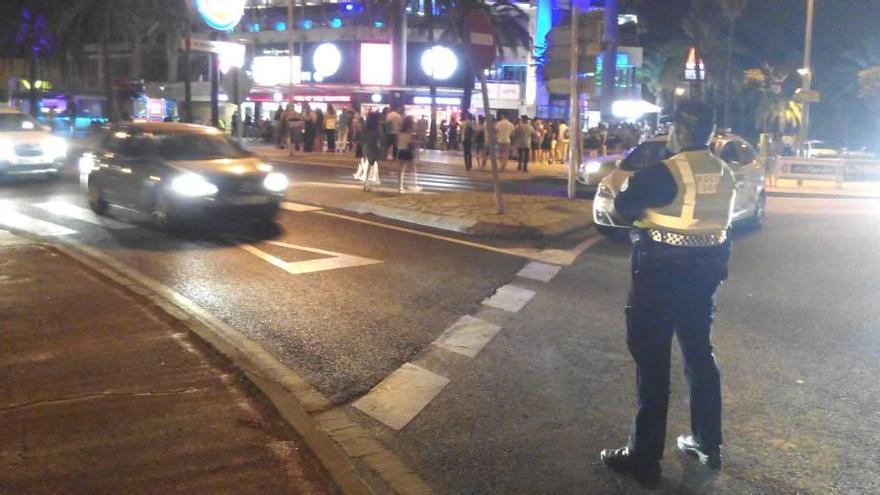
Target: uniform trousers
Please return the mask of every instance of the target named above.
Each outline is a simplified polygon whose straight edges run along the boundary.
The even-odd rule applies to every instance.
[[[727,265],[730,254],[730,242],[712,247],[679,247],[658,243],[637,234],[632,253],[632,285],[626,310],[627,344],[636,365],[637,411],[632,424],[628,446],[635,456],[648,460],[659,460],[664,452],[669,394],[671,347],[673,333],[677,338],[684,360],[684,370],[688,384],[692,435],[707,450],[717,450],[722,442],[721,420],[722,408],[719,371],[713,352],[710,335],[714,314],[715,296],[722,282],[727,276]]]

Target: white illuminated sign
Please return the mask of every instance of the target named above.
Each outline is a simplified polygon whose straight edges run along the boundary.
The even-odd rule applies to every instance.
[[[437,45],[427,50],[422,54],[421,61],[421,68],[425,74],[437,80],[445,80],[450,78],[456,71],[458,67],[458,60],[454,52],[446,47]]]
[[[195,7],[197,12],[207,25],[214,29],[224,31],[230,31],[238,24],[244,13],[246,0],[195,0]]]
[[[453,97],[438,97],[435,99],[437,104],[444,105],[461,106],[461,98]],[[431,105],[431,98],[428,96],[414,96],[413,99],[413,103],[419,105]]]
[[[222,73],[226,73],[232,68],[240,68],[245,64],[246,51],[246,47],[242,44],[227,42],[216,42],[215,40],[214,44],[219,55],[219,66]]]
[[[313,57],[313,64],[315,69],[314,80],[319,81],[335,74],[341,65],[342,60],[342,56],[338,48],[331,43],[323,43],[316,48]]]
[[[374,103],[380,103],[382,100],[382,95],[377,93],[373,93],[371,96],[371,101]]]
[[[392,48],[390,44],[362,43],[360,52],[361,84],[380,85],[392,85],[393,59]]]
[[[252,75],[253,79],[256,84],[269,86],[280,85],[288,85],[291,81],[291,57],[285,56],[262,56],[258,57],[254,57],[252,65]],[[295,55],[292,59],[292,65],[293,83],[301,83],[301,58]]]

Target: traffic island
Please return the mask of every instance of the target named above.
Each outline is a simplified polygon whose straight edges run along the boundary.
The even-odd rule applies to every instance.
[[[565,198],[504,194],[505,213],[496,215],[493,193],[469,192],[434,194],[401,194],[381,192],[369,199],[345,204],[341,208],[361,214],[371,214],[386,218],[474,236],[529,239],[557,237],[592,225],[591,202],[584,200],[570,200]]]

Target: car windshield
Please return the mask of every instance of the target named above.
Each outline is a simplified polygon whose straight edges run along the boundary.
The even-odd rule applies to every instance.
[[[620,169],[628,171],[636,171],[669,157],[669,153],[666,147],[666,143],[659,141],[648,141],[639,145],[631,151],[627,157],[621,162]]]
[[[11,114],[0,114],[0,132],[21,131],[31,131],[40,129],[38,122],[28,115],[13,113]]]
[[[240,158],[248,156],[248,152],[243,149],[222,134],[194,133],[170,133],[164,134],[158,133],[153,135],[153,141],[159,156],[166,160],[207,160],[227,158]]]

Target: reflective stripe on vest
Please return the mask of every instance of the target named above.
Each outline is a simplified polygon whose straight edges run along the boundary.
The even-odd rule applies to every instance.
[[[634,223],[638,227],[692,235],[717,234],[726,231],[731,222],[735,190],[735,182],[732,172],[726,163],[712,155],[707,151],[691,151],[678,154],[664,161],[676,183],[677,191],[675,199],[666,206],[646,209],[641,218]]]

